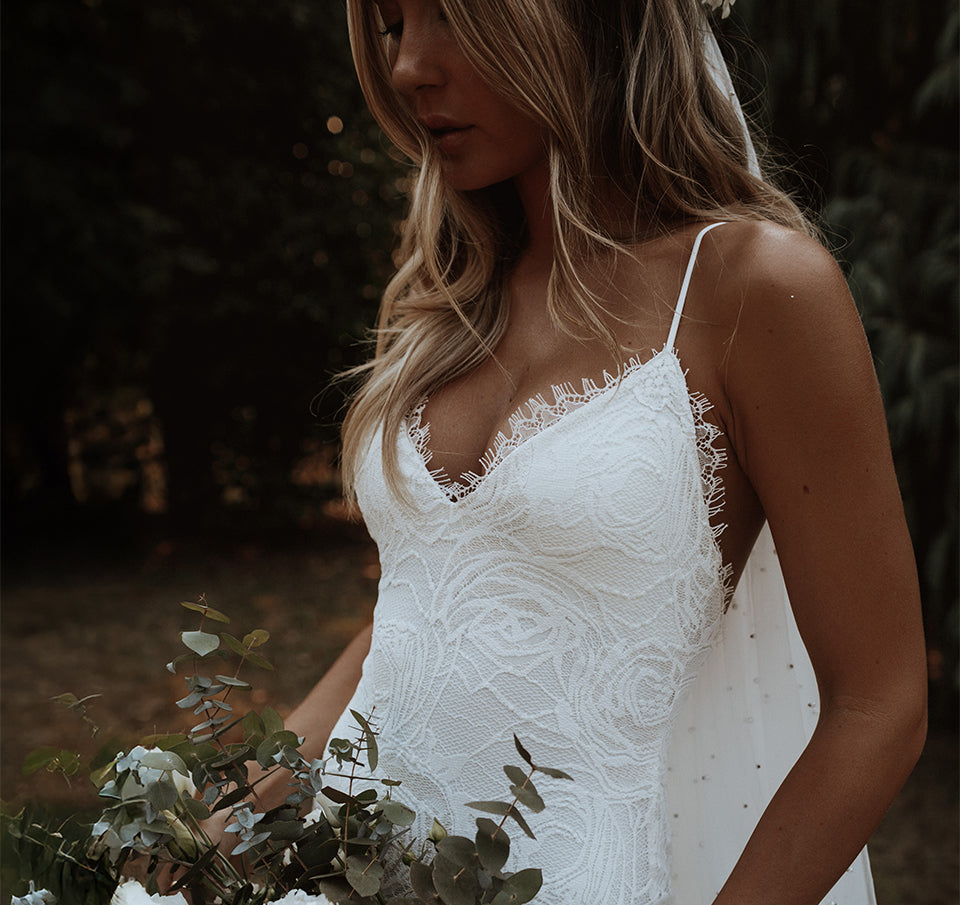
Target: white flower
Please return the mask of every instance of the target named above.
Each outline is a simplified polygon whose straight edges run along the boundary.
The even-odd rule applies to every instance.
[[[145,888],[137,880],[128,880],[119,886],[114,893],[110,901],[110,905],[154,905],[159,902],[163,905],[187,905],[186,900],[181,892],[171,896],[152,895],[148,894]]]
[[[153,747],[148,749],[138,745],[127,754],[118,751],[116,766],[116,770],[118,774],[131,769],[135,773],[141,784],[145,787],[160,780],[164,773],[168,773],[178,793],[182,795],[185,790],[191,797],[195,796],[197,789],[189,774],[180,773],[178,769],[164,769],[144,766],[141,762],[145,755],[165,753],[158,747]],[[178,757],[174,763],[180,763]]]
[[[53,893],[46,889],[36,890],[34,880],[29,881],[29,891],[23,896],[11,896],[11,905],[56,905],[57,899]]]
[[[273,901],[268,905],[335,905],[325,895],[321,894],[315,895],[311,895],[301,890],[292,890],[286,894],[283,898]]]
[[[730,14],[731,9],[735,2],[735,0],[702,0],[703,5],[707,7],[712,11],[716,11],[717,9],[721,9],[721,18],[723,19],[727,18]]]
[[[319,822],[324,819],[333,827],[340,827],[340,820],[338,816],[339,806],[331,799],[321,793],[313,799],[314,804],[312,810],[308,813],[304,819],[304,825],[308,827]]]

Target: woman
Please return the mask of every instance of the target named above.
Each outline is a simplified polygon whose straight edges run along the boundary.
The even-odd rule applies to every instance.
[[[384,295],[375,354],[344,424],[344,475],[380,548],[383,575],[373,629],[359,636],[288,722],[318,752],[329,735],[351,735],[348,705],[374,714],[382,729],[381,771],[401,780],[404,802],[460,831],[470,829],[464,801],[499,796],[513,731],[540,761],[571,772],[577,781],[543,787],[548,809],[533,821],[538,842],[515,839],[516,863],[544,869],[543,905],[817,903],[852,863],[918,757],[925,733],[925,669],[916,579],[869,352],[843,278],[793,203],[761,177],[698,0],[443,0],[349,0],[352,45],[366,100],[390,139],[420,165],[395,275]],[[794,703],[805,689],[789,650],[789,626],[755,590],[777,576],[750,554],[766,521],[770,528],[819,690],[819,718],[803,753],[758,747],[784,738],[789,717],[767,714],[766,684],[791,684]],[[668,807],[662,788],[670,763],[692,772]],[[740,803],[752,773],[779,787]],[[842,902],[871,900],[862,873]],[[729,793],[726,803],[711,803],[710,782]],[[705,701],[733,694],[726,711]]]

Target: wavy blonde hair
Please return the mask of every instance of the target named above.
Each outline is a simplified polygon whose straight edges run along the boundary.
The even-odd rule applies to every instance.
[[[602,302],[583,284],[583,266],[607,250],[629,254],[638,241],[694,221],[767,219],[810,233],[811,228],[789,196],[749,171],[747,138],[735,110],[714,82],[704,55],[703,29],[710,27],[697,0],[441,0],[462,52],[490,87],[546,128],[555,254],[548,290],[548,311],[557,325],[571,334],[599,337],[616,357],[620,349],[603,315]],[[406,500],[399,477],[397,440],[408,413],[431,392],[491,357],[508,321],[502,286],[525,241],[525,223],[518,199],[509,183],[465,194],[446,187],[426,133],[405,108],[393,86],[378,10],[371,0],[348,0],[350,38],[355,63],[367,104],[388,138],[419,167],[399,250],[399,269],[386,288],[378,315],[374,358],[345,376],[363,378],[342,425],[344,491],[351,500],[358,463],[374,431],[383,430],[383,467],[389,486]],[[633,224],[611,226],[606,214],[611,193],[634,212]]]

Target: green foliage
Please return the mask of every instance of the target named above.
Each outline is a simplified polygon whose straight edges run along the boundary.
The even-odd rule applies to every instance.
[[[43,815],[28,807],[14,814],[0,805],[0,878],[6,895],[25,895],[28,891],[31,878],[39,883],[37,887],[47,889],[57,897],[58,905],[102,905],[110,899],[116,883],[103,859],[91,860],[87,853],[90,827],[81,820],[73,818],[51,825]]]
[[[264,658],[252,652],[267,642],[270,634],[258,628],[238,638],[205,630],[205,623],[229,624],[230,618],[201,601],[181,605],[201,618],[197,629],[179,634],[187,652],[167,666],[175,672],[178,662],[192,664],[184,678],[187,694],[176,705],[203,718],[187,732],[150,736],[129,751],[100,753],[87,768],[104,805],[94,826],[76,825],[68,836],[62,827],[52,830],[28,814],[4,815],[5,883],[25,891],[29,880],[48,890],[72,889],[68,903],[105,902],[129,861],[145,861],[146,889],[156,889],[158,870],[173,867],[177,888],[188,889],[197,903],[214,899],[232,905],[261,905],[295,888],[326,895],[330,901],[378,905],[407,905],[421,901],[458,905],[529,902],[543,883],[538,870],[503,873],[511,847],[504,823],[510,818],[532,837],[518,804],[538,813],[545,806],[532,781],[534,772],[567,779],[566,773],[536,766],[517,738],[514,743],[528,768],[505,766],[513,800],[472,804],[502,816],[500,822],[478,817],[476,839],[449,835],[435,819],[429,837],[418,844],[406,838],[417,814],[394,796],[398,781],[376,775],[379,759],[378,731],[371,715],[350,711],[356,722],[357,738],[330,740],[330,761],[305,759],[299,749],[304,740],[285,727],[281,716],[270,707],[236,716],[229,698],[237,690],[251,687],[239,675],[241,668]],[[68,751],[50,747],[30,754],[27,769],[46,769],[73,776],[81,771],[80,757]],[[279,770],[288,773],[289,794],[281,806],[265,809],[257,796],[256,785]],[[203,822],[220,811],[227,814],[224,832],[237,838],[229,859],[207,837]],[[203,676],[204,666],[232,659],[237,663],[232,675]],[[416,899],[396,895],[393,889],[407,868]],[[85,716],[84,700],[61,694],[58,701]],[[328,785],[332,774],[347,781]]]

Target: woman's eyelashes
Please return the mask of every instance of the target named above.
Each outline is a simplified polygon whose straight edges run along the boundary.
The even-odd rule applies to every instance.
[[[388,23],[384,20],[384,28],[378,32],[381,37],[386,38],[400,39],[403,33],[403,22],[401,18],[393,22]],[[445,23],[448,21],[446,14],[442,10],[437,12],[437,21]]]
[[[402,36],[403,26],[402,20],[389,24],[385,24],[385,27],[379,31],[379,35],[384,38],[391,38],[398,39]]]

